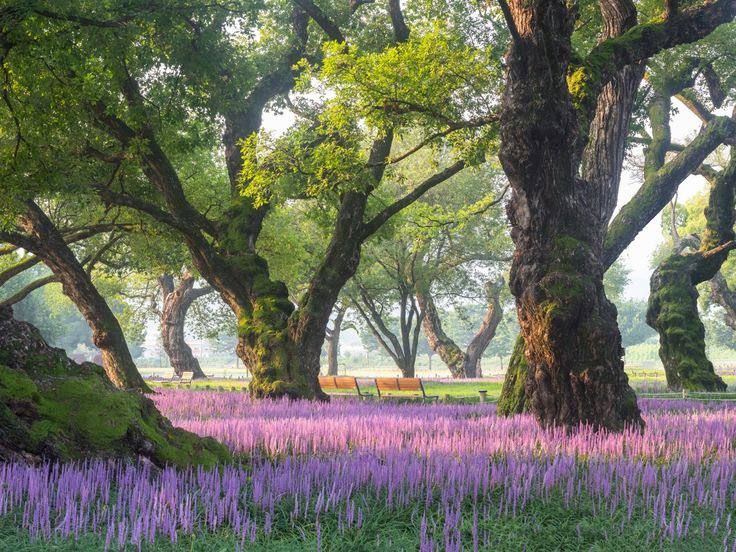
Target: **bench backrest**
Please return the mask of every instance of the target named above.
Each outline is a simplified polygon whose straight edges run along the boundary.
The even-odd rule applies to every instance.
[[[190,383],[192,382],[194,373],[192,372],[184,372],[183,371],[182,376],[180,381],[183,382]]]
[[[379,392],[390,391],[413,391],[420,392],[424,395],[424,389],[420,378],[375,378],[375,383]]]
[[[356,378],[347,376],[319,376],[319,384],[322,389],[349,390],[359,390]]]

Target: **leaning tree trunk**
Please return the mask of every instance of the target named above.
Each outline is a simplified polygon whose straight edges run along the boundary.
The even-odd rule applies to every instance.
[[[504,283],[502,279],[497,282],[487,282],[486,287],[488,306],[478,330],[464,351],[445,333],[438,313],[432,297],[428,290],[418,289],[416,293],[417,301],[424,315],[422,327],[430,347],[443,361],[448,366],[453,378],[473,378],[478,376],[480,360],[494,336],[503,314],[500,302],[500,296]]]
[[[526,344],[526,354],[529,367],[526,389],[532,412],[542,426],[577,426],[580,422],[619,431],[629,424],[643,424],[635,397],[623,368],[621,340],[616,321],[616,310],[604,294],[602,251],[607,219],[602,220],[598,205],[591,205],[591,188],[578,178],[581,151],[587,130],[585,121],[580,121],[567,83],[574,15],[563,2],[513,2],[509,4],[516,34],[507,58],[507,83],[502,105],[500,158],[513,192],[508,208],[516,250],[512,264],[510,287],[516,299],[521,332]]]
[[[705,210],[706,226],[698,251],[691,253],[676,252],[665,259],[653,273],[650,284],[651,290],[647,314],[647,323],[659,332],[660,344],[659,354],[665,369],[668,387],[675,390],[681,389],[711,391],[724,391],[728,386],[715,372],[712,364],[706,356],[705,343],[705,330],[700,318],[697,304],[698,292],[696,286],[715,277],[734,245],[734,204],[736,188],[736,155],[732,154],[730,163],[722,172],[712,179],[708,205]]]
[[[194,289],[195,277],[186,272],[175,287],[173,276],[168,274],[162,275],[159,279],[159,283],[163,297],[163,304],[161,312],[161,333],[162,345],[177,376],[181,377],[184,372],[192,372],[194,379],[206,377],[201,368],[197,359],[193,354],[185,339],[185,325],[187,312],[194,301],[198,298],[213,291],[209,287]]]
[[[326,339],[327,341],[327,346],[328,368],[327,375],[332,376],[338,376],[338,363],[339,347],[342,325],[345,315],[347,309],[343,306],[340,306],[337,310],[333,323],[333,327]]]
[[[730,288],[725,278],[720,271],[710,281],[711,291],[711,297],[714,302],[722,307],[725,310],[724,321],[731,329],[736,331],[736,294]]]
[[[439,314],[431,294],[426,290],[417,289],[416,295],[417,301],[421,309],[424,314],[424,318],[422,326],[430,348],[436,353],[447,366],[453,378],[464,378],[465,374],[464,367],[465,355],[461,348],[444,332]]]
[[[137,389],[147,392],[151,391],[139,373],[130,353],[120,324],[105,300],[94,285],[90,277],[66,243],[58,230],[38,206],[32,202],[28,202],[26,212],[21,218],[21,224],[29,235],[33,237],[35,255],[39,256],[59,280],[65,294],[77,307],[92,330],[94,344],[101,351],[103,367],[109,379],[116,387],[124,389]]]
[[[503,317],[503,311],[500,302],[500,295],[505,283],[503,279],[493,282],[486,283],[486,293],[489,304],[480,326],[478,330],[469,343],[464,355],[463,370],[465,377],[471,378],[480,377],[479,369],[482,356],[495,335],[497,328]]]

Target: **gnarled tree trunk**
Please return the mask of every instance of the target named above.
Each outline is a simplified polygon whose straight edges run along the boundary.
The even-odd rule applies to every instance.
[[[122,330],[117,319],[105,300],[93,284],[90,274],[86,271],[66,243],[58,230],[41,209],[34,202],[28,202],[26,211],[19,221],[30,238],[27,248],[43,260],[61,284],[65,294],[77,307],[92,330],[94,344],[101,351],[103,368],[111,382],[117,387],[124,389],[137,389],[148,392],[150,388],[146,384],[135,366]]]
[[[668,387],[675,390],[682,389],[712,391],[723,391],[728,386],[715,372],[712,364],[707,357],[705,347],[705,330],[700,318],[697,304],[698,292],[696,286],[715,277],[731,249],[736,246],[734,242],[734,203],[736,187],[736,155],[732,154],[730,163],[723,171],[712,179],[708,205],[705,211],[706,227],[697,252],[691,253],[682,253],[677,250],[660,264],[651,277],[651,290],[647,315],[647,323],[659,332],[660,344],[659,354],[665,369]]]
[[[569,90],[568,79],[574,86],[577,73],[569,70],[574,16],[562,2],[514,1],[509,4],[515,37],[508,56],[507,84],[503,100],[500,159],[514,191],[508,208],[516,250],[512,264],[510,287],[515,297],[529,368],[525,389],[533,413],[543,427],[584,423],[619,430],[628,424],[642,425],[640,413],[623,368],[621,341],[616,322],[616,311],[604,294],[602,250],[611,196],[618,182],[586,183],[577,175],[588,130],[586,122],[588,91]],[[617,144],[622,138],[613,132],[611,141]],[[577,77],[587,78],[582,71]]]
[[[163,302],[160,319],[162,345],[177,376],[181,377],[184,372],[193,372],[193,379],[206,378],[197,359],[193,354],[185,339],[185,325],[187,313],[193,302],[200,297],[212,292],[212,288],[208,287],[194,289],[195,277],[186,271],[175,286],[173,275],[165,274],[159,278],[159,284],[162,294]]]
[[[486,288],[488,307],[478,330],[464,351],[445,333],[433,299],[428,290],[418,289],[416,293],[417,301],[424,315],[422,326],[430,347],[445,363],[454,378],[470,378],[479,377],[478,368],[484,352],[495,335],[496,330],[502,318],[503,313],[500,303],[500,296],[504,283],[503,278],[499,281],[486,283]]]
[[[725,312],[724,320],[727,326],[736,331],[736,294],[730,288],[725,278],[719,270],[710,282],[711,290],[711,296],[712,300],[723,308]]]

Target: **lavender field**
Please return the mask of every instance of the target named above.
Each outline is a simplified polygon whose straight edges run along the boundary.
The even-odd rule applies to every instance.
[[[597,434],[584,427],[574,432],[542,431],[531,417],[496,418],[493,405],[418,405],[333,400],[330,404],[250,400],[245,394],[171,390],[157,394],[156,403],[178,426],[219,439],[240,455],[241,464],[213,470],[158,470],[150,465],[95,461],[81,464],[29,466],[12,464],[0,465],[0,549],[51,546],[55,549],[210,550],[613,550],[736,550],[732,516],[736,503],[736,407],[685,401],[642,400],[647,426],[645,433]]]

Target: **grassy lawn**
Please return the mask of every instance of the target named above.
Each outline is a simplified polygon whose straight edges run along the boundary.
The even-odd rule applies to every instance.
[[[488,400],[494,400],[499,397],[502,387],[502,382],[497,376],[483,381],[438,381],[430,379],[422,379],[427,395],[438,395],[441,401],[447,401],[461,400],[465,402],[474,402],[479,401],[479,390],[486,390]],[[202,390],[247,391],[249,380],[243,379],[219,378],[209,378],[205,380],[194,380],[188,388]],[[627,370],[631,384],[635,389],[648,391],[647,385],[664,386],[665,382],[664,372],[660,370],[637,368]],[[375,387],[371,378],[358,376],[359,384],[362,390],[375,396],[377,395]],[[733,392],[736,387],[736,375],[724,375],[723,379],[729,386],[729,391]],[[178,388],[178,384],[165,382],[161,382],[154,385],[165,388]]]
[[[446,382],[423,381],[427,395],[438,395],[442,401],[447,396],[451,399],[479,399],[478,390],[487,390],[489,399],[496,398],[501,394],[502,382],[493,381],[455,382],[444,383]],[[245,380],[236,380],[224,378],[209,378],[211,379],[193,381],[190,386],[183,386],[201,390],[217,390],[246,391],[249,382]],[[361,390],[376,396],[376,390],[374,385],[369,379],[359,379]],[[166,388],[178,388],[177,384],[165,382],[157,385]]]

